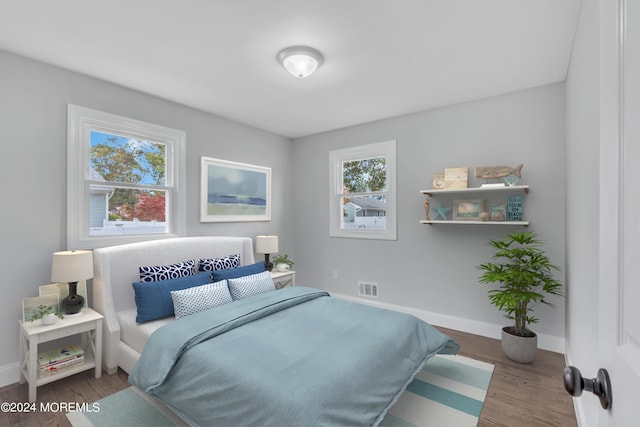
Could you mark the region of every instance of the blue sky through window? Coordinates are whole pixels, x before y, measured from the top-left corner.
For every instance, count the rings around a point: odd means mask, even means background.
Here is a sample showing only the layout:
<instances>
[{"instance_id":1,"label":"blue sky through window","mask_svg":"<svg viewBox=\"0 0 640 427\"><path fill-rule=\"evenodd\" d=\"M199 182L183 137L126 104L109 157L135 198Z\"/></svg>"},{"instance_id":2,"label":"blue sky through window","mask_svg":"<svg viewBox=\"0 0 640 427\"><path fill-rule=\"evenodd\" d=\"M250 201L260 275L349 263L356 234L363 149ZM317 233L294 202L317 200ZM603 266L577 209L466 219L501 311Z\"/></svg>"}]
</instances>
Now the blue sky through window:
<instances>
[{"instance_id":1,"label":"blue sky through window","mask_svg":"<svg viewBox=\"0 0 640 427\"><path fill-rule=\"evenodd\" d=\"M97 146L102 145L108 146L117 149L123 149L134 156L137 162L137 166L130 169L127 173L141 177L135 183L139 184L164 185L165 181L166 170L162 170L162 177L159 178L153 173L154 169L146 154L158 154L162 152L164 145L162 144L139 139L131 138L95 131L91 131L90 136L90 144L92 149ZM97 169L96 164L97 159L92 150L91 159L91 164L92 168ZM129 180L111 178L106 180L120 182L132 182ZM95 171L100 173L100 169Z\"/></svg>"}]
</instances>

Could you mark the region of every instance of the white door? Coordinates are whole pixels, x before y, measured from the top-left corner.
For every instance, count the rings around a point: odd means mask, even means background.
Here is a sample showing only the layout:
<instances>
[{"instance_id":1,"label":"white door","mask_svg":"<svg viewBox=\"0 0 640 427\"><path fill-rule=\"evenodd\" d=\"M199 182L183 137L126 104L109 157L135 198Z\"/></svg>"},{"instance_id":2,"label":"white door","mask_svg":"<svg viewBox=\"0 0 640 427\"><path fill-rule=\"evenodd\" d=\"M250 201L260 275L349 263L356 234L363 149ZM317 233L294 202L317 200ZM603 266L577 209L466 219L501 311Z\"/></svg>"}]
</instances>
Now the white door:
<instances>
[{"instance_id":1,"label":"white door","mask_svg":"<svg viewBox=\"0 0 640 427\"><path fill-rule=\"evenodd\" d=\"M600 367L607 369L610 375L612 390L612 408L608 411L601 410L597 426L640 426L640 405L637 388L640 384L640 2L636 0L600 0L601 42L601 128L600 195L600 281L599 334Z\"/></svg>"}]
</instances>

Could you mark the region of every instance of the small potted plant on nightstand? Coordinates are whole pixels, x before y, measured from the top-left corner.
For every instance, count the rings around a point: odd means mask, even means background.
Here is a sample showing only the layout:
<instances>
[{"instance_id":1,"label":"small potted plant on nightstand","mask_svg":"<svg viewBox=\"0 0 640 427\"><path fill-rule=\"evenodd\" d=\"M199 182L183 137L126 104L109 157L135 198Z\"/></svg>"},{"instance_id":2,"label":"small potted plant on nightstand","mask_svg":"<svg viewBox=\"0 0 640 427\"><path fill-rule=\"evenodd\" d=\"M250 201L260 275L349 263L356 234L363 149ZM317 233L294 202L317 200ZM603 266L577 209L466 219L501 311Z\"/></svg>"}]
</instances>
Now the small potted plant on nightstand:
<instances>
[{"instance_id":1,"label":"small potted plant on nightstand","mask_svg":"<svg viewBox=\"0 0 640 427\"><path fill-rule=\"evenodd\" d=\"M294 262L290 259L289 258L287 254L282 254L284 255L278 255L273 259L273 263L277 271L282 272L289 271L293 268Z\"/></svg>"},{"instance_id":2,"label":"small potted plant on nightstand","mask_svg":"<svg viewBox=\"0 0 640 427\"><path fill-rule=\"evenodd\" d=\"M529 329L528 325L539 321L532 314L534 306L539 303L554 307L552 303L545 298L549 296L563 297L563 286L552 274L559 269L549 261L549 259L541 248L542 242L536 239L535 233L530 232L514 232L499 240L490 240L488 244L494 249L493 259L501 261L485 263L477 267L485 272L479 279L480 283L499 283L499 288L488 291L491 303L504 312L506 317L515 321L515 325L502 328L502 348L508 358L521 363L531 363L535 358L537 347L537 334Z\"/></svg>"},{"instance_id":3,"label":"small potted plant on nightstand","mask_svg":"<svg viewBox=\"0 0 640 427\"><path fill-rule=\"evenodd\" d=\"M36 312L32 314L29 320L32 322L37 319L41 319L42 324L47 325L53 324L58 320L57 318L63 319L64 318L63 314L59 311L55 311L51 306L40 304Z\"/></svg>"}]
</instances>

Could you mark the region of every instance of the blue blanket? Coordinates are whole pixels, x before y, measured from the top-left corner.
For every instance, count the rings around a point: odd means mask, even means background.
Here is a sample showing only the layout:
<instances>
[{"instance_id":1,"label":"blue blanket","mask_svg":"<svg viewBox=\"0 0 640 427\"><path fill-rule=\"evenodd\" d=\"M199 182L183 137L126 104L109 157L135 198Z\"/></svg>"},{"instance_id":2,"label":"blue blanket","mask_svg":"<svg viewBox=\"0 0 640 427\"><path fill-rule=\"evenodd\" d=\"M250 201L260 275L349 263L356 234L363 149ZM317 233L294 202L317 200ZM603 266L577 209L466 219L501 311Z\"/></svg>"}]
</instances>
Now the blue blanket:
<instances>
[{"instance_id":1,"label":"blue blanket","mask_svg":"<svg viewBox=\"0 0 640 427\"><path fill-rule=\"evenodd\" d=\"M262 294L182 318L157 330L150 338L129 379L130 383L160 399L192 424L206 426L376 426L426 361L436 353L456 354L458 346L454 341L423 321L409 315L332 298L326 292L311 288L292 287Z\"/></svg>"}]
</instances>

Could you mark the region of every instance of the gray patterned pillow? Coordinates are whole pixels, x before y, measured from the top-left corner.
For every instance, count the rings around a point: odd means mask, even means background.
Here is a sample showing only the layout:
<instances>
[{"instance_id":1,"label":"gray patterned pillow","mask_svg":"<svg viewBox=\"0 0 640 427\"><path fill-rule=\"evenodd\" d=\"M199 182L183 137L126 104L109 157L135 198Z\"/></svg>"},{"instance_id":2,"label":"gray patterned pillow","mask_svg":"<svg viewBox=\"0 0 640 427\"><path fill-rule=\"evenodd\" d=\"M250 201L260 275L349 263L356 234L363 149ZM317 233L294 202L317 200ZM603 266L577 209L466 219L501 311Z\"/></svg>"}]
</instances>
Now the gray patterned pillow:
<instances>
[{"instance_id":1,"label":"gray patterned pillow","mask_svg":"<svg viewBox=\"0 0 640 427\"><path fill-rule=\"evenodd\" d=\"M237 278L227 279L229 290L234 301L237 300L249 297L255 295L274 290L276 289L269 270L256 274L244 276Z\"/></svg>"},{"instance_id":2,"label":"gray patterned pillow","mask_svg":"<svg viewBox=\"0 0 640 427\"><path fill-rule=\"evenodd\" d=\"M177 291L171 291L171 297L173 301L176 320L205 310L232 302L233 300L229 292L226 279L222 281L208 284Z\"/></svg>"}]
</instances>

